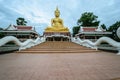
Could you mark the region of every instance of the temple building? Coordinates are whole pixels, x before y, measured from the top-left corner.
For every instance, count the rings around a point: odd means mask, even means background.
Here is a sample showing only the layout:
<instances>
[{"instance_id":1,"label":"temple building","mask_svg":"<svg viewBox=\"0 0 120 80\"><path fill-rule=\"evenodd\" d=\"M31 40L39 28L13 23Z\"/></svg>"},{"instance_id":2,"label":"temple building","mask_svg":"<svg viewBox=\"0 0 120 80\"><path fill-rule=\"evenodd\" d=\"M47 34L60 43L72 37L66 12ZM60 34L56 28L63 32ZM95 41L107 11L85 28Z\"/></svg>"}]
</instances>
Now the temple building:
<instances>
[{"instance_id":1,"label":"temple building","mask_svg":"<svg viewBox=\"0 0 120 80\"><path fill-rule=\"evenodd\" d=\"M57 7L54 13L55 17L56 18L51 19L51 26L48 26L45 30L43 34L43 35L46 39L46 41L70 41L70 36L71 36L68 28L64 26L63 21L60 17L59 19L60 13L60 12Z\"/></svg>"},{"instance_id":2,"label":"temple building","mask_svg":"<svg viewBox=\"0 0 120 80\"><path fill-rule=\"evenodd\" d=\"M101 37L105 36L110 37L111 37L112 33L113 32L109 32L105 30L101 27L96 28L98 27L80 27L79 33L75 36L78 36L82 39L88 39L94 42L95 41Z\"/></svg>"},{"instance_id":3,"label":"temple building","mask_svg":"<svg viewBox=\"0 0 120 80\"><path fill-rule=\"evenodd\" d=\"M9 25L6 29L1 31L1 33L2 33L6 36L13 36L17 37L20 41L25 41L27 39L35 39L39 36L37 32L36 32L34 27L30 26L25 26L21 25L15 26L17 25Z\"/></svg>"}]
</instances>

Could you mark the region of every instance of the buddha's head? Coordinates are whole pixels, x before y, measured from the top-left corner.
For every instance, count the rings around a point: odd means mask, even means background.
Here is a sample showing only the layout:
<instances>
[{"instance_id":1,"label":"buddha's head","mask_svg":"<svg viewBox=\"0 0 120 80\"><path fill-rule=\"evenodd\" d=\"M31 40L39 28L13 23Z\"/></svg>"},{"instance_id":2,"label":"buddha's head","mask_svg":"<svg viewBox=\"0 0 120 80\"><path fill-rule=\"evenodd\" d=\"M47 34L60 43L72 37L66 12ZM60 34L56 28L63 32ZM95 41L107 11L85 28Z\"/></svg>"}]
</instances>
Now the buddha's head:
<instances>
[{"instance_id":1,"label":"buddha's head","mask_svg":"<svg viewBox=\"0 0 120 80\"><path fill-rule=\"evenodd\" d=\"M55 16L58 17L60 16L60 11L58 10L58 6L55 11Z\"/></svg>"}]
</instances>

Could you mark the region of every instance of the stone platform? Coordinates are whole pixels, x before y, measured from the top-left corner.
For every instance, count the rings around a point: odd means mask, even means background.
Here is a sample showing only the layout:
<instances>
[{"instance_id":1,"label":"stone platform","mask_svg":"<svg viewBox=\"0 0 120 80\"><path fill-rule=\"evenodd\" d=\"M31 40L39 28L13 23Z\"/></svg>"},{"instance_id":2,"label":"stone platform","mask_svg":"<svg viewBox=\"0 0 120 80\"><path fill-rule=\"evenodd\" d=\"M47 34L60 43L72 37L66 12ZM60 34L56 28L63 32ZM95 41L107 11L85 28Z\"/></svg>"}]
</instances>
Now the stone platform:
<instances>
[{"instance_id":1,"label":"stone platform","mask_svg":"<svg viewBox=\"0 0 120 80\"><path fill-rule=\"evenodd\" d=\"M43 35L47 36L58 35L71 36L70 33L71 32L44 32Z\"/></svg>"},{"instance_id":2,"label":"stone platform","mask_svg":"<svg viewBox=\"0 0 120 80\"><path fill-rule=\"evenodd\" d=\"M43 34L46 39L46 41L70 41L71 37L71 36L70 32L44 32Z\"/></svg>"}]
</instances>

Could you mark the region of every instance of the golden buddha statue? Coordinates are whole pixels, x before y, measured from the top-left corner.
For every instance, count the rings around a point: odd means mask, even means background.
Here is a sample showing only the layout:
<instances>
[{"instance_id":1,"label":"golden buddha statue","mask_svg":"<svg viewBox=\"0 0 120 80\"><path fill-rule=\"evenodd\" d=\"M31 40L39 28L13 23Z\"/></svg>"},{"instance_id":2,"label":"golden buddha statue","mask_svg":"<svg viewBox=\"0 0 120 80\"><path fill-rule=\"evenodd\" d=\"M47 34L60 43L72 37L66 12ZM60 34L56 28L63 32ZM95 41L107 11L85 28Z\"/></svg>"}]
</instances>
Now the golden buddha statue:
<instances>
[{"instance_id":1,"label":"golden buddha statue","mask_svg":"<svg viewBox=\"0 0 120 80\"><path fill-rule=\"evenodd\" d=\"M69 29L65 27L64 28L63 21L60 17L59 19L60 14L60 10L59 12L58 8L56 8L55 13L55 18L51 19L51 26L46 28L45 31L46 32L69 32Z\"/></svg>"}]
</instances>

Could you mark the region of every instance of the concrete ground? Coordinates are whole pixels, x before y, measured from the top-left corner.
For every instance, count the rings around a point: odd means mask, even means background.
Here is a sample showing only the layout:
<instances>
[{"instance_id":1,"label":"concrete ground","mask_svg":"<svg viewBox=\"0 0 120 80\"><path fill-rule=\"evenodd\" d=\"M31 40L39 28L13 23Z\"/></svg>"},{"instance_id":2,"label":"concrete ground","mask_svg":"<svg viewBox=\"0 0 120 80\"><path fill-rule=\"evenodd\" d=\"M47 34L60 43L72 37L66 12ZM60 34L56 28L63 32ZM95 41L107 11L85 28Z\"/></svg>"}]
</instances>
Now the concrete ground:
<instances>
[{"instance_id":1,"label":"concrete ground","mask_svg":"<svg viewBox=\"0 0 120 80\"><path fill-rule=\"evenodd\" d=\"M113 53L101 52L103 53L80 53L56 54L58 53L52 54L26 54L12 53L8 54L0 55L0 80L111 80L115 78L120 78L120 57Z\"/></svg>"}]
</instances>

